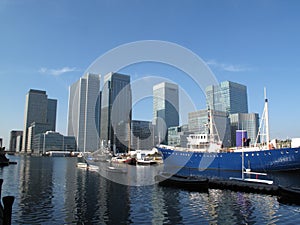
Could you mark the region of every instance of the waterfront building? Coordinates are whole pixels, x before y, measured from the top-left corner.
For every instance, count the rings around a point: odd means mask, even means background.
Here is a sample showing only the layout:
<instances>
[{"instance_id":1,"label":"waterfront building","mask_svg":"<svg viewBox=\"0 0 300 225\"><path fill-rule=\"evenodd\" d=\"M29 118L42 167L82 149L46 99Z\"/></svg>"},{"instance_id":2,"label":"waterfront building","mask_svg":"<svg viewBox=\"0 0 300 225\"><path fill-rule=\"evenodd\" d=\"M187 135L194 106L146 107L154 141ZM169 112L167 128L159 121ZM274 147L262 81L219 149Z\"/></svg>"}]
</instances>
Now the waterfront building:
<instances>
[{"instance_id":1,"label":"waterfront building","mask_svg":"<svg viewBox=\"0 0 300 225\"><path fill-rule=\"evenodd\" d=\"M23 131L17 130L12 130L10 133L10 140L9 149L10 151L19 152L21 151L21 147L20 140L21 140L23 135ZM19 136L19 140L18 138Z\"/></svg>"},{"instance_id":2,"label":"waterfront building","mask_svg":"<svg viewBox=\"0 0 300 225\"><path fill-rule=\"evenodd\" d=\"M179 126L169 127L168 130L168 145L178 147L187 147L187 138L191 132L189 132L189 130L188 125L181 125L183 126Z\"/></svg>"},{"instance_id":3,"label":"waterfront building","mask_svg":"<svg viewBox=\"0 0 300 225\"><path fill-rule=\"evenodd\" d=\"M179 126L179 94L178 87L176 84L165 82L163 82L158 84L153 87L153 124L155 125L156 133L158 134L160 142L166 144L168 143L168 134L167 132L169 127Z\"/></svg>"},{"instance_id":4,"label":"waterfront building","mask_svg":"<svg viewBox=\"0 0 300 225\"><path fill-rule=\"evenodd\" d=\"M44 124L48 124L50 130L55 130L56 122L57 100L53 99L48 99L46 91L30 89L26 96L25 108L24 119L24 126L23 135L22 152L26 152L30 153L32 149L31 148L31 143L29 139L37 133L31 133L29 136L29 127L34 123Z\"/></svg>"},{"instance_id":5,"label":"waterfront building","mask_svg":"<svg viewBox=\"0 0 300 225\"><path fill-rule=\"evenodd\" d=\"M250 145L251 145L255 144L258 133L259 127L259 115L256 113L235 113L237 114L232 114L228 117L230 117L231 135L231 141L233 145L231 146L236 146L236 131L239 130L243 130L247 131L247 138L250 138ZM258 140L258 144L260 142L259 138Z\"/></svg>"},{"instance_id":6,"label":"waterfront building","mask_svg":"<svg viewBox=\"0 0 300 225\"><path fill-rule=\"evenodd\" d=\"M34 122L30 125L32 126L29 126L27 135L28 143L27 149L30 150L31 153L37 153L39 152L35 152L33 144L33 140L35 135L44 133L48 131L51 131L51 125L47 123L40 123Z\"/></svg>"},{"instance_id":7,"label":"waterfront building","mask_svg":"<svg viewBox=\"0 0 300 225\"><path fill-rule=\"evenodd\" d=\"M83 152L91 152L99 149L100 114L101 95L100 90L100 80L101 76L93 74L87 74L82 77L76 82L72 84L69 88L69 95L68 118L68 136L74 136L76 139L78 151Z\"/></svg>"},{"instance_id":8,"label":"waterfront building","mask_svg":"<svg viewBox=\"0 0 300 225\"><path fill-rule=\"evenodd\" d=\"M207 107L214 110L226 112L229 114L240 113L248 113L247 87L244 85L229 81L225 81L218 84L220 85L215 86L211 85L206 88L206 93Z\"/></svg>"},{"instance_id":9,"label":"waterfront building","mask_svg":"<svg viewBox=\"0 0 300 225\"><path fill-rule=\"evenodd\" d=\"M33 143L33 148L35 152L36 153L40 154L44 154L48 151L76 151L76 141L75 137L71 136L65 136L57 132L49 131L45 132L47 133L41 133L34 136Z\"/></svg>"},{"instance_id":10,"label":"waterfront building","mask_svg":"<svg viewBox=\"0 0 300 225\"><path fill-rule=\"evenodd\" d=\"M111 73L106 74L104 78L104 83L102 91L101 102L101 118L100 122L101 126L100 135L100 140L103 145L106 146L115 152L115 151L122 152L128 151L128 145L130 138L131 113L132 103L132 96L130 82L130 76L122 74L116 73Z\"/></svg>"},{"instance_id":11,"label":"waterfront building","mask_svg":"<svg viewBox=\"0 0 300 225\"><path fill-rule=\"evenodd\" d=\"M152 135L153 133L153 126L151 121L144 121L136 120L132 120L131 123L131 149L134 150L148 150L152 149L154 145L153 146L154 139L153 141L154 136Z\"/></svg>"},{"instance_id":12,"label":"waterfront building","mask_svg":"<svg viewBox=\"0 0 300 225\"><path fill-rule=\"evenodd\" d=\"M225 148L231 146L231 140L230 121L226 112L220 111L212 110L211 115L212 113L213 121L212 121L214 129L213 133L218 135L220 140ZM209 133L210 121L211 120L209 111L206 109L202 110L199 110L194 112L190 112L188 115L188 124L189 130L191 133L198 134L207 134Z\"/></svg>"}]
</instances>

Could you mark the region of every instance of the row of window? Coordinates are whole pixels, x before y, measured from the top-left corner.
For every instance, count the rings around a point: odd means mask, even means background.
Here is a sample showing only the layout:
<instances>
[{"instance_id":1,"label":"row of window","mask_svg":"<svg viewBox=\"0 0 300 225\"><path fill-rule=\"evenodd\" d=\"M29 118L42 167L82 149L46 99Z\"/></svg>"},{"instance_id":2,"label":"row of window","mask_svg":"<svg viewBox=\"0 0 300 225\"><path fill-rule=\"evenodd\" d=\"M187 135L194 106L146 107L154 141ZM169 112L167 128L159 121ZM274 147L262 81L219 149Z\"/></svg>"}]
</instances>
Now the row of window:
<instances>
[{"instance_id":1,"label":"row of window","mask_svg":"<svg viewBox=\"0 0 300 225\"><path fill-rule=\"evenodd\" d=\"M195 157L221 157L219 158L223 157L222 154L218 155L219 154L210 154L204 153L206 154L194 154ZM191 157L193 155L189 153L175 153L177 152L173 153L175 155ZM258 152L256 154L254 153L250 154L246 153L245 156L247 157L251 156L254 157L255 155L258 156L261 154ZM281 151L282 156L284 154L289 154L289 151L287 150L285 151ZM268 153L264 152L264 154L265 156L273 154L272 153L272 151L268 151ZM165 153L169 155L173 154L170 152ZM296 153L298 153L298 150L293 151Z\"/></svg>"}]
</instances>

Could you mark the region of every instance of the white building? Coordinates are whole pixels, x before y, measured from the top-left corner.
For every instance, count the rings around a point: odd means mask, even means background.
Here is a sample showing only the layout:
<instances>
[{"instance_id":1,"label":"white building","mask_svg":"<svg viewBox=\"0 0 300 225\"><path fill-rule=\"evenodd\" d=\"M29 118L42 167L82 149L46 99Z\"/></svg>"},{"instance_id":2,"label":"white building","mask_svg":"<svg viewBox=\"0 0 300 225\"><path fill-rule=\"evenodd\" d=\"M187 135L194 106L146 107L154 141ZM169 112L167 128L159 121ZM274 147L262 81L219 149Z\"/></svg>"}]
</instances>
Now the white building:
<instances>
[{"instance_id":1,"label":"white building","mask_svg":"<svg viewBox=\"0 0 300 225\"><path fill-rule=\"evenodd\" d=\"M89 152L97 150L99 147L99 139L100 117L100 101L101 97L100 88L100 75L88 74L82 77L76 82L69 87L69 96L68 119L68 136L74 136L77 143L78 151L83 152Z\"/></svg>"}]
</instances>

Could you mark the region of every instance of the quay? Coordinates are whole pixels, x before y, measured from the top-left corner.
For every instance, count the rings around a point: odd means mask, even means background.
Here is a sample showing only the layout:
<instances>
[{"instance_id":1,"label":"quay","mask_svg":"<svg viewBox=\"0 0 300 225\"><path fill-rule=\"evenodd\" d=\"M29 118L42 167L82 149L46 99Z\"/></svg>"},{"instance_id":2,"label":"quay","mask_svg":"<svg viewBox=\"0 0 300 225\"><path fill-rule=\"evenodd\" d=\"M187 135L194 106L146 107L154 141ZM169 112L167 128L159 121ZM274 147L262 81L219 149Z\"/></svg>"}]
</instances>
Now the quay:
<instances>
[{"instance_id":1,"label":"quay","mask_svg":"<svg viewBox=\"0 0 300 225\"><path fill-rule=\"evenodd\" d=\"M300 205L300 188L294 187L285 187L278 185L276 185L271 182L258 182L262 180L256 179L234 179L214 178L210 178L198 176L190 176L172 175L168 174L166 177L166 173L162 173L155 176L155 180L162 186L166 186L174 188L181 188L187 190L203 192L203 191L207 192L209 188L210 189L231 190L231 191L240 192L261 194L265 194L275 196L282 202L295 204ZM261 181L266 181L265 179Z\"/></svg>"},{"instance_id":2,"label":"quay","mask_svg":"<svg viewBox=\"0 0 300 225\"><path fill-rule=\"evenodd\" d=\"M210 189L219 189L224 190L224 189L228 190L237 191L241 191L249 193L253 193L274 195L278 195L279 188L277 185L271 184L261 183L248 181L242 180L235 180L216 178L212 178L208 180L209 185L208 185Z\"/></svg>"}]
</instances>

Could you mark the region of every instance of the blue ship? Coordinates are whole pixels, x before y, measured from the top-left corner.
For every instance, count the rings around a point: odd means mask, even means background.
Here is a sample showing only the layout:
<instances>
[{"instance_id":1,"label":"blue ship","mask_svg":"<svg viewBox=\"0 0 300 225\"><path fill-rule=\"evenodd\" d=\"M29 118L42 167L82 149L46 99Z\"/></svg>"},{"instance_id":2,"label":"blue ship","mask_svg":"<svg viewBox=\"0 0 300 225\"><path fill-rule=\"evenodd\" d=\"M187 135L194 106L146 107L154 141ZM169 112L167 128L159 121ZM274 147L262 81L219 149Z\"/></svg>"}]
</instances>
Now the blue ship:
<instances>
[{"instance_id":1,"label":"blue ship","mask_svg":"<svg viewBox=\"0 0 300 225\"><path fill-rule=\"evenodd\" d=\"M300 146L295 148L274 148L270 141L269 134L268 107L268 101L265 94L265 104L262 119L263 117L264 123L260 123L265 127L258 129L265 131L265 133L259 132L259 135L265 138L260 145L256 143L253 147L246 146L242 146L238 148L224 149L220 140L216 140L214 132L214 128L212 111L208 109L209 117L209 130L208 134L192 134L188 139L189 144L187 148L174 147L163 145L159 145L156 147L162 154L165 167L177 169L194 169L200 171L210 170L239 171L255 171L260 172L300 170Z\"/></svg>"},{"instance_id":2,"label":"blue ship","mask_svg":"<svg viewBox=\"0 0 300 225\"><path fill-rule=\"evenodd\" d=\"M255 150L247 149L231 152L218 152L214 153L206 152L201 152L190 150L186 151L182 150L177 150L168 146L161 145L156 148L162 153L164 164L166 167L195 169L200 171L207 170L217 170L240 171L242 168L249 169L260 172L275 171L283 171L296 170L300 169L300 148L288 148L265 150Z\"/></svg>"}]
</instances>

